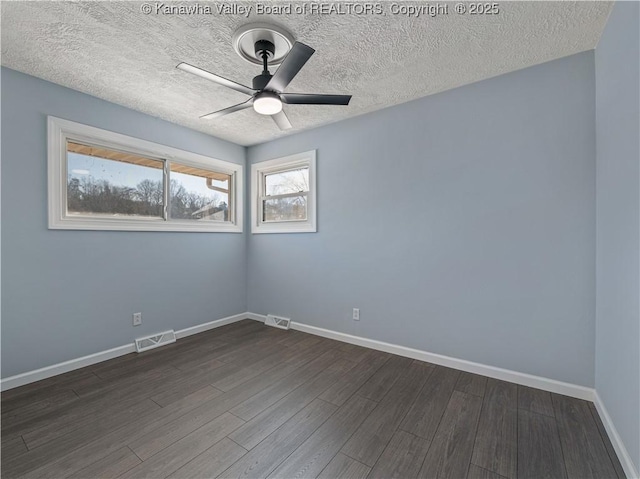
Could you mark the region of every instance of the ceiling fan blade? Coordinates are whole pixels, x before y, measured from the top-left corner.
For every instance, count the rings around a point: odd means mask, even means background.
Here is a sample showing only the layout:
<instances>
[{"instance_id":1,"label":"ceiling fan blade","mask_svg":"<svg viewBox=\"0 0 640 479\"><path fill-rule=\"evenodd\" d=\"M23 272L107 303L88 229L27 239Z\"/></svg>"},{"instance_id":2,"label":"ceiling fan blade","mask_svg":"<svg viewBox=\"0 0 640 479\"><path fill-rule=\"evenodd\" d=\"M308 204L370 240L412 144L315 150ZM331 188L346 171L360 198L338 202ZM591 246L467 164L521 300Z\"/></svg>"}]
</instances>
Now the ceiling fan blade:
<instances>
[{"instance_id":1,"label":"ceiling fan blade","mask_svg":"<svg viewBox=\"0 0 640 479\"><path fill-rule=\"evenodd\" d=\"M288 118L284 112L284 110L281 110L280 112L274 115L271 115L271 117L275 122L280 129L283 130L287 130L292 128L292 126Z\"/></svg>"},{"instance_id":2,"label":"ceiling fan blade","mask_svg":"<svg viewBox=\"0 0 640 479\"><path fill-rule=\"evenodd\" d=\"M282 93L280 96L283 102L289 104L328 105L348 105L352 95L313 94L287 93Z\"/></svg>"},{"instance_id":3,"label":"ceiling fan blade","mask_svg":"<svg viewBox=\"0 0 640 479\"><path fill-rule=\"evenodd\" d=\"M243 110L252 106L254 98L251 98L246 101L221 110L216 111L200 117L202 119L213 119L238 111Z\"/></svg>"},{"instance_id":4,"label":"ceiling fan blade","mask_svg":"<svg viewBox=\"0 0 640 479\"><path fill-rule=\"evenodd\" d=\"M280 92L284 90L305 64L314 53L314 49L302 43L295 42L292 48L283 61L271 79L265 87L265 90L274 90Z\"/></svg>"},{"instance_id":5,"label":"ceiling fan blade","mask_svg":"<svg viewBox=\"0 0 640 479\"><path fill-rule=\"evenodd\" d=\"M249 95L253 95L255 91L253 89L217 75L184 62L177 65L176 68L189 73L196 75L240 92Z\"/></svg>"}]
</instances>

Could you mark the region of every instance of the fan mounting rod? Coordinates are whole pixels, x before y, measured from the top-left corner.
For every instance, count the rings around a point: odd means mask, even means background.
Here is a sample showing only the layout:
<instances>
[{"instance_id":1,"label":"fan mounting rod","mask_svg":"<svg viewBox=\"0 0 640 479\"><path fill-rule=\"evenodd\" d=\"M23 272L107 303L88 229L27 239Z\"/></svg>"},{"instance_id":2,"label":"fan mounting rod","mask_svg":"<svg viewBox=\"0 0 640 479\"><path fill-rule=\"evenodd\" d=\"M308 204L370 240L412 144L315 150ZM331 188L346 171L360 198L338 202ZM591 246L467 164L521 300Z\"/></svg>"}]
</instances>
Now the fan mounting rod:
<instances>
[{"instance_id":1,"label":"fan mounting rod","mask_svg":"<svg viewBox=\"0 0 640 479\"><path fill-rule=\"evenodd\" d=\"M267 40L258 40L255 44L255 49L256 57L261 58L263 63L263 74L268 74L268 64L269 58L273 57L275 50L274 44Z\"/></svg>"},{"instance_id":2,"label":"fan mounting rod","mask_svg":"<svg viewBox=\"0 0 640 479\"><path fill-rule=\"evenodd\" d=\"M272 76L268 70L269 58L272 58L274 53L274 44L266 40L260 40L255 43L255 50L256 58L260 58L262 60L263 70L261 74L253 78L252 86L256 90L263 90L269 82Z\"/></svg>"}]
</instances>

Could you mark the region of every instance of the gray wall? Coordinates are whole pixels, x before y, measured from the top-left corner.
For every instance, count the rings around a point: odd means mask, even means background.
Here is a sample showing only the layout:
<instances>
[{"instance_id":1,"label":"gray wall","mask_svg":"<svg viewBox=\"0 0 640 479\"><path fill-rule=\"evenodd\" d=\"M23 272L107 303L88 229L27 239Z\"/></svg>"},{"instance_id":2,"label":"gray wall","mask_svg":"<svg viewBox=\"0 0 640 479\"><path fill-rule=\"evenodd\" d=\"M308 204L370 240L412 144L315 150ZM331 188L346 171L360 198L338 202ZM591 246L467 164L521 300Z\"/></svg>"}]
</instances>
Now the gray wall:
<instances>
[{"instance_id":1,"label":"gray wall","mask_svg":"<svg viewBox=\"0 0 640 479\"><path fill-rule=\"evenodd\" d=\"M246 311L246 240L245 234L69 231L47 230L47 188L46 115L52 115L241 164L245 161L245 148L4 68L2 76L2 378L125 344L142 335L170 328L179 329ZM143 325L134 329L131 324L131 313L143 311Z\"/></svg>"},{"instance_id":2,"label":"gray wall","mask_svg":"<svg viewBox=\"0 0 640 479\"><path fill-rule=\"evenodd\" d=\"M594 386L595 195L594 52L586 52L367 115L253 147L247 151L250 163L318 148L318 234L249 235L248 307L251 312L280 314L307 324L587 386ZM361 322L351 321L351 308L361 308Z\"/></svg>"},{"instance_id":3,"label":"gray wall","mask_svg":"<svg viewBox=\"0 0 640 479\"><path fill-rule=\"evenodd\" d=\"M639 93L640 77L639 55L640 5L636 2L616 2L607 25L596 50L596 122L597 144L597 303L596 336L596 387L637 469L640 470L640 206L640 97Z\"/></svg>"}]
</instances>

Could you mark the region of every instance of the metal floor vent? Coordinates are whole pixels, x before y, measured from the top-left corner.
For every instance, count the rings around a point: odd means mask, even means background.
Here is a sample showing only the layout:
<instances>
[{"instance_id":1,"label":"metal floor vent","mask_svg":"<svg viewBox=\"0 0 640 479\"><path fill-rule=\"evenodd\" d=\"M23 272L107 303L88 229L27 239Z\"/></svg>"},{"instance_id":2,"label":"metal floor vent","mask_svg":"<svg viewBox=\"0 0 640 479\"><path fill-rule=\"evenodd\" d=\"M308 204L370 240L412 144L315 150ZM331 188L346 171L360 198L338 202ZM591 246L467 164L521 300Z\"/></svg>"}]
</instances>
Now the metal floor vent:
<instances>
[{"instance_id":1,"label":"metal floor vent","mask_svg":"<svg viewBox=\"0 0 640 479\"><path fill-rule=\"evenodd\" d=\"M139 338L135 340L136 349L138 353L151 349L159 347L166 344L174 343L177 340L173 329L165 332L158 333L150 336Z\"/></svg>"},{"instance_id":2,"label":"metal floor vent","mask_svg":"<svg viewBox=\"0 0 640 479\"><path fill-rule=\"evenodd\" d=\"M265 322L265 325L274 327L287 330L290 328L291 319L287 318L281 317L269 314Z\"/></svg>"}]
</instances>

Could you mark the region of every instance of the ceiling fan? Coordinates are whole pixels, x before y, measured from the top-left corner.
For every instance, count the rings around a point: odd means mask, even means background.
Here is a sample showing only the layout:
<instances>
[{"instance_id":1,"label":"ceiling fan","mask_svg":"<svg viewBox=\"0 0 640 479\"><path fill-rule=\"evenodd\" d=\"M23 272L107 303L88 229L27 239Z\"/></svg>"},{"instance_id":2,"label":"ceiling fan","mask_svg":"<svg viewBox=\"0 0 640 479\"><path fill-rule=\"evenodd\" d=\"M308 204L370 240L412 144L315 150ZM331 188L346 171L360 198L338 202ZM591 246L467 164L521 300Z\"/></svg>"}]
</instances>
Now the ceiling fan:
<instances>
[{"instance_id":1,"label":"ceiling fan","mask_svg":"<svg viewBox=\"0 0 640 479\"><path fill-rule=\"evenodd\" d=\"M284 103L289 104L322 105L348 105L352 95L311 94L297 93L285 93L284 90L314 53L314 49L300 42L295 42L273 76L268 69L269 59L273 57L275 52L275 44L268 40L257 40L255 44L255 56L262 61L263 70L261 74L254 77L251 88L222 77L184 62L177 65L178 69L194 74L250 96L247 101L201 116L202 119L214 119L238 111L253 107L257 113L271 116L281 130L289 130L292 126L282 108Z\"/></svg>"}]
</instances>

